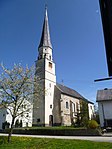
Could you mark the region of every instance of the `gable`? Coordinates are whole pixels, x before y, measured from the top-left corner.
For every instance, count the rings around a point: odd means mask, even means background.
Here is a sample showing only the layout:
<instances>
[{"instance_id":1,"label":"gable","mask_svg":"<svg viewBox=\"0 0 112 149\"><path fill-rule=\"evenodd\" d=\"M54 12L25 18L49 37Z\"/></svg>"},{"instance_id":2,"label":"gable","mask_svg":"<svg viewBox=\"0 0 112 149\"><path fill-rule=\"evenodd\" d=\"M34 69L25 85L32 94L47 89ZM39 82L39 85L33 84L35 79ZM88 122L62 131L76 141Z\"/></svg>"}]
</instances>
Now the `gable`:
<instances>
[{"instance_id":1,"label":"gable","mask_svg":"<svg viewBox=\"0 0 112 149\"><path fill-rule=\"evenodd\" d=\"M101 101L105 101L112 100L112 89L106 89L102 90L98 90L97 93L97 101L96 99L97 102Z\"/></svg>"}]
</instances>

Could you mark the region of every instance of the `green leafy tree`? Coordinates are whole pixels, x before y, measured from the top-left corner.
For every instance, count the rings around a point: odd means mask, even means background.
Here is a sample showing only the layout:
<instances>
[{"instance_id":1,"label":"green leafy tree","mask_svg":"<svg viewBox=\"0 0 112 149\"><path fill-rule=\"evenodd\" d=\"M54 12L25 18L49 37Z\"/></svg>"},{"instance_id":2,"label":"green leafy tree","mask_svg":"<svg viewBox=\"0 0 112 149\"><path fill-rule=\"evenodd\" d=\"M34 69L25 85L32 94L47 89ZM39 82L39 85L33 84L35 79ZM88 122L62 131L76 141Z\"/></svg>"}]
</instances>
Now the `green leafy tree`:
<instances>
[{"instance_id":1,"label":"green leafy tree","mask_svg":"<svg viewBox=\"0 0 112 149\"><path fill-rule=\"evenodd\" d=\"M80 100L80 111L78 108L77 119L77 124L78 126L82 126L87 127L89 118L88 107L88 102L83 100Z\"/></svg>"}]
</instances>

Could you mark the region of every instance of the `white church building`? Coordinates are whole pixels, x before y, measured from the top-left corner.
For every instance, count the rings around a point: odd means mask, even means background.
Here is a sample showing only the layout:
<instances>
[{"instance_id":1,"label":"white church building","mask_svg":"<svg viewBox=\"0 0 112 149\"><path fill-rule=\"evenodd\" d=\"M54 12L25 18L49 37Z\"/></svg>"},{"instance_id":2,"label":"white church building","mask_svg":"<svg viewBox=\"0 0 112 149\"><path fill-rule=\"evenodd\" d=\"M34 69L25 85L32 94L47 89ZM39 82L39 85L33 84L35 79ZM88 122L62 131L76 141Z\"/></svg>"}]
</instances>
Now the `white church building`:
<instances>
[{"instance_id":1,"label":"white church building","mask_svg":"<svg viewBox=\"0 0 112 149\"><path fill-rule=\"evenodd\" d=\"M17 118L22 123L22 127L26 127L37 126L48 126L59 125L70 126L71 124L76 122L77 118L77 114L80 113L81 101L85 101L88 105L88 112L89 119L92 119L94 114L94 104L86 99L80 94L76 91L75 90L63 85L57 83L56 81L55 64L53 60L53 56L52 54L53 50L50 37L49 26L48 18L47 9L45 10L45 14L42 32L40 43L38 47L38 57L36 61L35 68L36 68L35 73L36 78L39 85L43 90L45 90L44 94L39 94L38 97L35 97L33 102L33 106L32 110L28 113L29 121L28 121L24 119L21 116ZM2 129L3 125L4 122L8 122L10 124L12 119L9 111L0 107L0 129Z\"/></svg>"},{"instance_id":2,"label":"white church building","mask_svg":"<svg viewBox=\"0 0 112 149\"><path fill-rule=\"evenodd\" d=\"M92 118L94 114L94 104L86 99L76 91L70 88L63 85L57 83L56 81L55 64L53 60L52 50L53 52L53 50L51 42L50 35L48 19L47 9L45 10L45 14L42 32L40 43L38 47L38 58L36 62L36 70L35 74L37 78L38 83L40 84L41 88L46 91L44 95L40 95L39 97L34 99L33 118L33 125L51 126L54 125L64 125L69 126L74 122L75 122L77 118L77 114L80 110L80 101L82 100L88 103L89 119L93 119Z\"/></svg>"}]
</instances>

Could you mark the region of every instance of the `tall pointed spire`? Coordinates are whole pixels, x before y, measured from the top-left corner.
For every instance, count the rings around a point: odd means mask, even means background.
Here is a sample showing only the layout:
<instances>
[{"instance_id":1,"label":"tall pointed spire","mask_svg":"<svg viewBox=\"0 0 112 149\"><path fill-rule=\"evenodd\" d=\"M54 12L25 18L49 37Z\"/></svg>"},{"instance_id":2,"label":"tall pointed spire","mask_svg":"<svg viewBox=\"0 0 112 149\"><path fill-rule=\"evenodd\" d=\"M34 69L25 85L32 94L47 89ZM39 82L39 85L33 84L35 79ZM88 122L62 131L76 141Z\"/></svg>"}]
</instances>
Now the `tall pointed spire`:
<instances>
[{"instance_id":1,"label":"tall pointed spire","mask_svg":"<svg viewBox=\"0 0 112 149\"><path fill-rule=\"evenodd\" d=\"M45 6L45 15L44 20L42 33L40 42L39 47L39 48L45 46L52 48L50 37L49 27L48 18L47 10L47 6Z\"/></svg>"}]
</instances>

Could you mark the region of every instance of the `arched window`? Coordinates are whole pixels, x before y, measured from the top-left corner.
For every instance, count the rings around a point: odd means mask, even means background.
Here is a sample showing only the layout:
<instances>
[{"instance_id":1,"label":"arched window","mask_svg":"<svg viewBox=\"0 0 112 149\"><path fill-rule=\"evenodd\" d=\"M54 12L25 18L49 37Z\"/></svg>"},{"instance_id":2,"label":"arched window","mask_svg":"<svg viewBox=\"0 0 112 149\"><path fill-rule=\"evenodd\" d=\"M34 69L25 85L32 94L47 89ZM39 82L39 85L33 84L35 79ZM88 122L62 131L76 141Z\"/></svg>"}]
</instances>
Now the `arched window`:
<instances>
[{"instance_id":1,"label":"arched window","mask_svg":"<svg viewBox=\"0 0 112 149\"><path fill-rule=\"evenodd\" d=\"M75 103L72 103L72 111L75 112L76 112Z\"/></svg>"},{"instance_id":2,"label":"arched window","mask_svg":"<svg viewBox=\"0 0 112 149\"><path fill-rule=\"evenodd\" d=\"M69 105L67 101L66 104L66 108L69 109Z\"/></svg>"},{"instance_id":3,"label":"arched window","mask_svg":"<svg viewBox=\"0 0 112 149\"><path fill-rule=\"evenodd\" d=\"M49 87L51 87L51 83L49 83Z\"/></svg>"},{"instance_id":4,"label":"arched window","mask_svg":"<svg viewBox=\"0 0 112 149\"><path fill-rule=\"evenodd\" d=\"M49 57L50 61L51 59L51 54Z\"/></svg>"}]
</instances>

